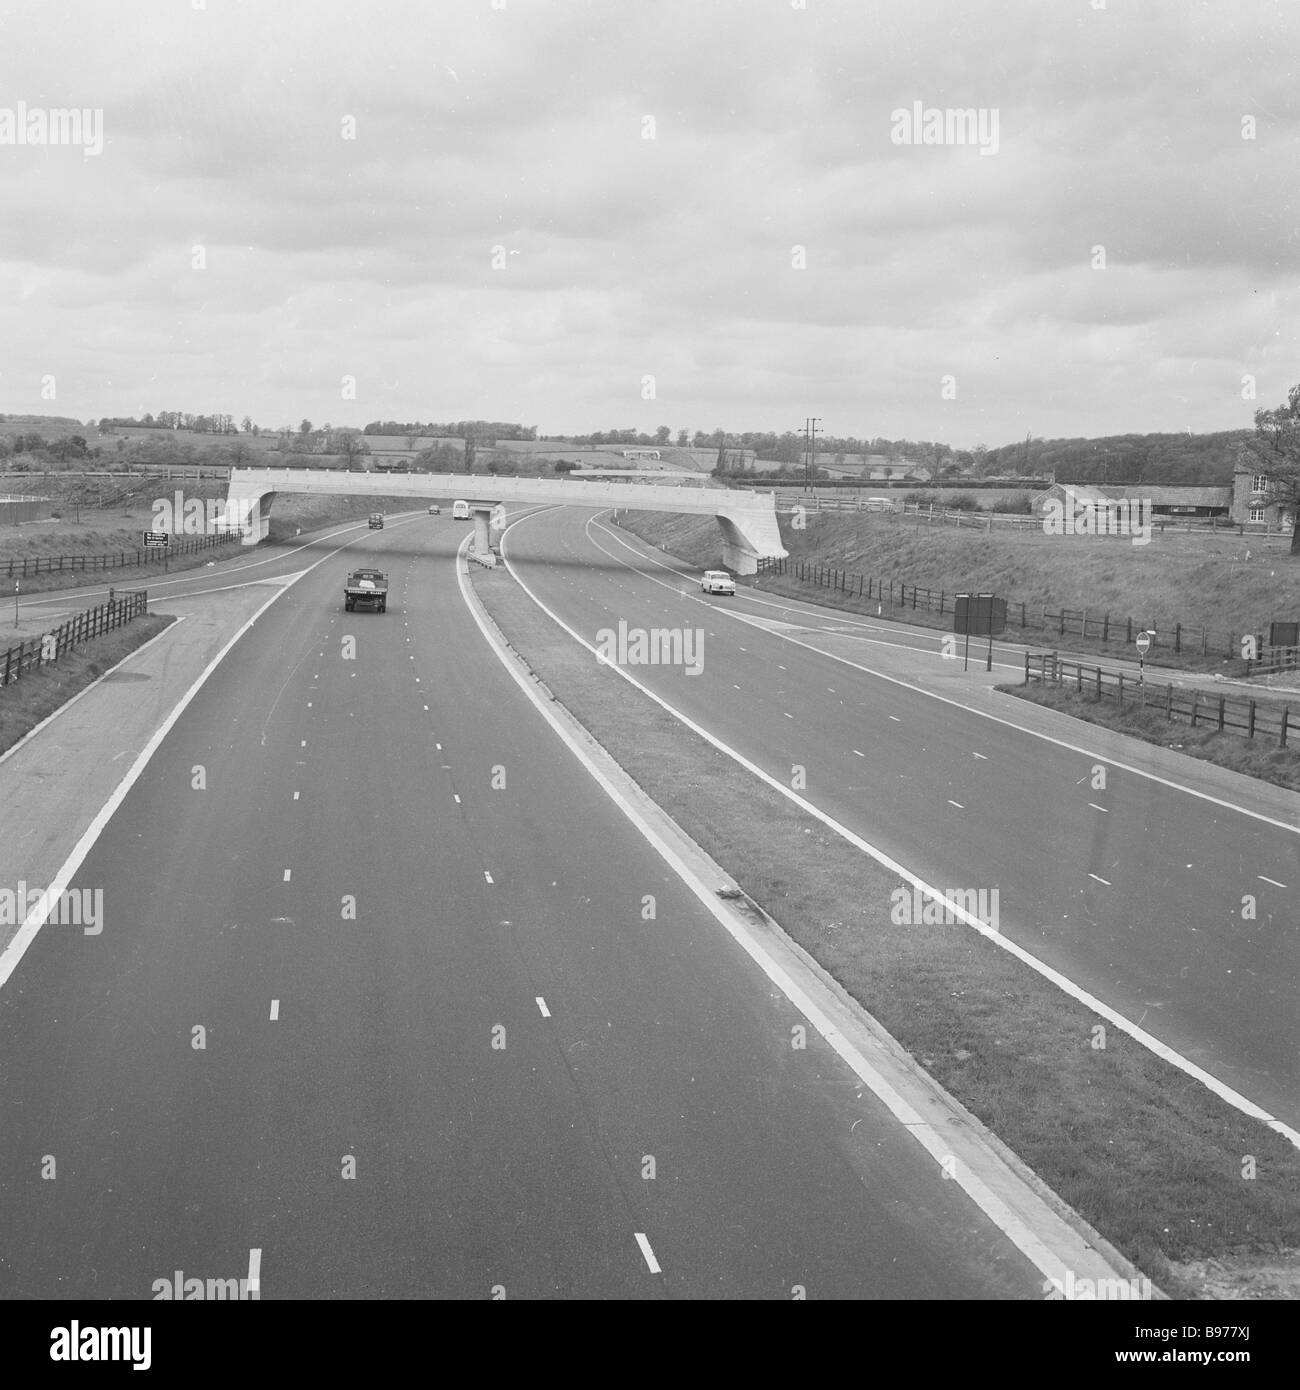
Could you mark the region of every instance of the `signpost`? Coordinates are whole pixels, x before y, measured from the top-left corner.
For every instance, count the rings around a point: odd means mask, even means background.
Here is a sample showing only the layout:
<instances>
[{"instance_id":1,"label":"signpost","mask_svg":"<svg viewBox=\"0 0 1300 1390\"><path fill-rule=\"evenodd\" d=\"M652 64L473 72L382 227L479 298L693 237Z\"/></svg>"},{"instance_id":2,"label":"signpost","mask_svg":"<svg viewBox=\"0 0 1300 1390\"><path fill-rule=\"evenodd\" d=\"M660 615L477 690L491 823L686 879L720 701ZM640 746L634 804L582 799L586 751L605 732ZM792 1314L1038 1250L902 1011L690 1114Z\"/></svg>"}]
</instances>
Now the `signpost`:
<instances>
[{"instance_id":1,"label":"signpost","mask_svg":"<svg viewBox=\"0 0 1300 1390\"><path fill-rule=\"evenodd\" d=\"M954 632L966 634L964 671L968 669L970 635L988 635L989 639L986 666L987 672L992 670L992 636L1003 632L1006 624L1007 601L986 593L977 595L957 594L954 618Z\"/></svg>"},{"instance_id":2,"label":"signpost","mask_svg":"<svg viewBox=\"0 0 1300 1390\"><path fill-rule=\"evenodd\" d=\"M1144 630L1136 636L1135 643L1139 652L1140 672L1140 684L1144 684L1144 658L1151 645L1151 634Z\"/></svg>"}]
</instances>

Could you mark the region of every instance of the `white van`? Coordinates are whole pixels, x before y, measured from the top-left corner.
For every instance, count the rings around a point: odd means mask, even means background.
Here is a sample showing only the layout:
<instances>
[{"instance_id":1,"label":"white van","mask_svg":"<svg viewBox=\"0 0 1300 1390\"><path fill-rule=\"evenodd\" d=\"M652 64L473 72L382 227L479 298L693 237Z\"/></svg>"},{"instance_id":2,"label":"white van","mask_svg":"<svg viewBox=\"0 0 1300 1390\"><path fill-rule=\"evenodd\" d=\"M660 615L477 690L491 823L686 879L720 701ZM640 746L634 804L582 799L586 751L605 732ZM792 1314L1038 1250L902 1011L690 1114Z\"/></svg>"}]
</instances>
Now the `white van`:
<instances>
[{"instance_id":1,"label":"white van","mask_svg":"<svg viewBox=\"0 0 1300 1390\"><path fill-rule=\"evenodd\" d=\"M470 507L468 502L463 500L456 500L453 505L453 509L452 513L453 519L470 519L471 515Z\"/></svg>"}]
</instances>

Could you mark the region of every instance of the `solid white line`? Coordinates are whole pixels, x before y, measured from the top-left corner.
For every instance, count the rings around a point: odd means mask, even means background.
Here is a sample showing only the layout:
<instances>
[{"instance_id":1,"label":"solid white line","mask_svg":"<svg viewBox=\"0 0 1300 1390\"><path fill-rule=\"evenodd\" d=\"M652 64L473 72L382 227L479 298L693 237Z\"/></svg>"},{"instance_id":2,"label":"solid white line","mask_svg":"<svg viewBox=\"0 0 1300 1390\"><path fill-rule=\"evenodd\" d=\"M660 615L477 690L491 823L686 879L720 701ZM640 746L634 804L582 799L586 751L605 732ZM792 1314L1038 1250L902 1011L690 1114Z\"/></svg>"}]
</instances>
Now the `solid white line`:
<instances>
[{"instance_id":1,"label":"solid white line","mask_svg":"<svg viewBox=\"0 0 1300 1390\"><path fill-rule=\"evenodd\" d=\"M1071 997L1165 1060L1203 1084L1220 1099L1264 1123L1300 1149L1300 1132L1198 1066L988 924L844 825L782 783L636 679L625 667L607 666L677 720L764 783L908 883L945 906L947 910L999 948L1016 957ZM502 562L526 595L566 633L595 656L597 650L531 591L505 554L509 527L502 537ZM508 667L520 686L559 732L560 727L514 667ZM606 787L610 795L623 805L617 790ZM586 762L576 744L565 738L577 755ZM464 593L465 576L458 570L458 580ZM731 930L728 920L719 914L719 919ZM479 625L492 640L480 618Z\"/></svg>"},{"instance_id":2,"label":"solid white line","mask_svg":"<svg viewBox=\"0 0 1300 1390\"><path fill-rule=\"evenodd\" d=\"M261 1248L250 1249L248 1280L248 1288L250 1293L260 1293L260 1269L262 1252Z\"/></svg>"},{"instance_id":3,"label":"solid white line","mask_svg":"<svg viewBox=\"0 0 1300 1390\"><path fill-rule=\"evenodd\" d=\"M652 1274L660 1273L661 1269L648 1240L645 1234L637 1232L634 1236L649 1269Z\"/></svg>"},{"instance_id":4,"label":"solid white line","mask_svg":"<svg viewBox=\"0 0 1300 1390\"><path fill-rule=\"evenodd\" d=\"M894 722L902 722L900 718L896 716L891 715L887 717Z\"/></svg>"},{"instance_id":5,"label":"solid white line","mask_svg":"<svg viewBox=\"0 0 1300 1390\"><path fill-rule=\"evenodd\" d=\"M865 757L865 754L855 748L852 751L854 754L860 757Z\"/></svg>"},{"instance_id":6,"label":"solid white line","mask_svg":"<svg viewBox=\"0 0 1300 1390\"><path fill-rule=\"evenodd\" d=\"M547 1007L543 997L537 995L536 1001L542 1016L546 1018L552 1017Z\"/></svg>"},{"instance_id":7,"label":"solid white line","mask_svg":"<svg viewBox=\"0 0 1300 1390\"><path fill-rule=\"evenodd\" d=\"M905 680L863 665L846 657L825 651L786 632L762 628L764 633L928 698L954 707L1083 756L1109 765L1169 788L1263 822L1290 833L1300 835L1300 823L1289 824L1270 816L1127 763L1121 762L1117 757L1080 746L955 699L941 695ZM603 530L626 549L644 560L626 541L602 526ZM735 611L721 610L728 616L753 628L756 624ZM657 584L664 582L622 561L630 569ZM616 561L620 558L601 546L596 547ZM658 561L652 561L662 568L672 569ZM520 521L533 518L521 516ZM910 650L923 651L928 649L915 648ZM896 646L900 644L889 643L883 645ZM1012 666L1008 669L1024 669Z\"/></svg>"},{"instance_id":8,"label":"solid white line","mask_svg":"<svg viewBox=\"0 0 1300 1390\"><path fill-rule=\"evenodd\" d=\"M988 760L987 756L977 752L972 752L972 756L978 759L983 760Z\"/></svg>"},{"instance_id":9,"label":"solid white line","mask_svg":"<svg viewBox=\"0 0 1300 1390\"><path fill-rule=\"evenodd\" d=\"M220 662L257 620L289 587L285 586L277 589L246 621L212 659L151 737L121 781L93 819L57 872L53 882L0 956L0 988L6 983L45 921L51 904L60 900L61 895L134 783L142 773L158 747Z\"/></svg>"},{"instance_id":10,"label":"solid white line","mask_svg":"<svg viewBox=\"0 0 1300 1390\"><path fill-rule=\"evenodd\" d=\"M1088 874L1089 877L1106 886L1113 886L1110 882L1090 872Z\"/></svg>"},{"instance_id":11,"label":"solid white line","mask_svg":"<svg viewBox=\"0 0 1300 1390\"><path fill-rule=\"evenodd\" d=\"M951 799L948 799L948 804L952 805L958 809L965 809L963 805Z\"/></svg>"},{"instance_id":12,"label":"solid white line","mask_svg":"<svg viewBox=\"0 0 1300 1390\"><path fill-rule=\"evenodd\" d=\"M1108 808L1101 806L1096 803L1087 803L1090 807L1104 813L1109 813Z\"/></svg>"},{"instance_id":13,"label":"solid white line","mask_svg":"<svg viewBox=\"0 0 1300 1390\"><path fill-rule=\"evenodd\" d=\"M1257 875L1257 877L1263 881L1280 888L1286 888L1287 885L1262 875Z\"/></svg>"},{"instance_id":14,"label":"solid white line","mask_svg":"<svg viewBox=\"0 0 1300 1390\"><path fill-rule=\"evenodd\" d=\"M277 1021L279 1016L279 1007L280 1001L276 999L271 1000L270 1021Z\"/></svg>"}]
</instances>

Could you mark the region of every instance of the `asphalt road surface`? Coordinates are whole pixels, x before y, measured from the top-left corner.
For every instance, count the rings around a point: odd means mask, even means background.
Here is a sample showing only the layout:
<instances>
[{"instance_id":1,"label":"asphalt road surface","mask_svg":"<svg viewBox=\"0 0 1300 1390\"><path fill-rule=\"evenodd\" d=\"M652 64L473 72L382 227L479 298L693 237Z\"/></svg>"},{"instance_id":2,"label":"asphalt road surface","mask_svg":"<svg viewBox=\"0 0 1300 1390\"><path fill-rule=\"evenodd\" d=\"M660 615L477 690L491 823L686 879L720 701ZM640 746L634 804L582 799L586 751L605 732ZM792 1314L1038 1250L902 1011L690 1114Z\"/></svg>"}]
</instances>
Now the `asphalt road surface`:
<instances>
[{"instance_id":1,"label":"asphalt road surface","mask_svg":"<svg viewBox=\"0 0 1300 1390\"><path fill-rule=\"evenodd\" d=\"M256 1265L262 1298L546 1297L817 1298L1041 1298L1041 1277L887 1114L813 1031L803 1052L790 1045L799 1016L597 788L498 665L458 597L452 554L465 525L422 516L361 539L292 586L242 638L187 707L86 858L71 886L104 890L103 933L46 925L0 992L0 1297L149 1298L162 1278L238 1279ZM575 610L601 592L637 613L682 603L602 559L598 568L556 570L551 587ZM709 687L727 671L744 678L746 709L768 729L789 685L770 689L771 658L730 651L731 633L709 649ZM363 557L391 573L389 613L343 613L343 574ZM250 558L260 571L186 576L171 593L303 568L329 545ZM902 840L943 812L895 795L891 819ZM921 742L962 738L941 718L900 732L899 767ZM521 534L537 556L582 532L545 520ZM952 769L952 788L974 798L983 766ZM838 735L833 722L814 745L829 751ZM1045 892L1063 869L1042 865Z\"/></svg>"}]
</instances>

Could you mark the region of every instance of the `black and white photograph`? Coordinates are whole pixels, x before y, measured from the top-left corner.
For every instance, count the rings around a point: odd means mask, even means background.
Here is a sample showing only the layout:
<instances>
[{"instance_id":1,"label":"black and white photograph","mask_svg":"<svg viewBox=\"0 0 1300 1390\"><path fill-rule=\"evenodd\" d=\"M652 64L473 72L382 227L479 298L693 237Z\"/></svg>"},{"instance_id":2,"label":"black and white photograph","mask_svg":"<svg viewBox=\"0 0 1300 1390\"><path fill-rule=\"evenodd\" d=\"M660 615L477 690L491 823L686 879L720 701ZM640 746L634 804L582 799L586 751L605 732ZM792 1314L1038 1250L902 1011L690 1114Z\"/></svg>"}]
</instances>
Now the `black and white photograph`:
<instances>
[{"instance_id":1,"label":"black and white photograph","mask_svg":"<svg viewBox=\"0 0 1300 1390\"><path fill-rule=\"evenodd\" d=\"M892 1303L933 1369L965 1369L988 1338L1043 1367L1263 1366L1287 1347L1278 1313L1300 1296L1300 217L1299 7L1282 0L7 0L0 4L0 1299L14 1352L44 1376L71 1362L163 1373L331 1366L345 1301L352 1350L427 1333L428 1303ZM179 1303L276 1303L279 1310L174 1310ZM249 1351L270 1326L300 1350Z\"/></svg>"}]
</instances>

